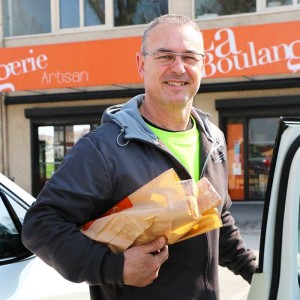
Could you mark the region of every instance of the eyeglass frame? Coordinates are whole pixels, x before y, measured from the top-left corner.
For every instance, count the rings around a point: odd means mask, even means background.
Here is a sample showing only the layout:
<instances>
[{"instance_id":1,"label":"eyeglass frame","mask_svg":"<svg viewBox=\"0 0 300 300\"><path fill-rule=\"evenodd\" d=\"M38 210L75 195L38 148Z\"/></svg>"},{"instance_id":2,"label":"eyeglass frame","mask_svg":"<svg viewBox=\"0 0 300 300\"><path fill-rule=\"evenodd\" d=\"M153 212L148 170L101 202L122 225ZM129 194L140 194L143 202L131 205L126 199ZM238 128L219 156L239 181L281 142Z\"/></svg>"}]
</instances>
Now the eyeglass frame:
<instances>
[{"instance_id":1,"label":"eyeglass frame","mask_svg":"<svg viewBox=\"0 0 300 300\"><path fill-rule=\"evenodd\" d=\"M176 56L180 56L181 58L182 63L187 66L194 66L198 64L199 62L204 60L206 56L205 55L205 54L195 52L189 51L191 52L181 52L183 53L177 52L167 51L157 50L159 51L151 52L142 52L141 54L144 56L153 56L157 54L158 53L166 54L170 54L174 56L174 57L173 61L169 62L166 62L165 66L166 65L171 65L175 62L176 58ZM202 57L198 60L196 60L194 64L188 64L184 62L182 57L189 54L194 54L199 55ZM155 58L153 59L159 59L157 58L153 57Z\"/></svg>"}]
</instances>

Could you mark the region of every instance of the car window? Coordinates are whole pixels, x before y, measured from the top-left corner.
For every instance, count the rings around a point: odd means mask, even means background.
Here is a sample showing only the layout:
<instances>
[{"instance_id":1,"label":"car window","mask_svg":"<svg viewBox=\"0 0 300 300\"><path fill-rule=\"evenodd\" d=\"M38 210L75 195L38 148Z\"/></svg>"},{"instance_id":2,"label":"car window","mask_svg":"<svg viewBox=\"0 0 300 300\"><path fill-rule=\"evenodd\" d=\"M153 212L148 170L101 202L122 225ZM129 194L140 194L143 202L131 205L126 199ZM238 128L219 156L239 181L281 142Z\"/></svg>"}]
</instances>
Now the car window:
<instances>
[{"instance_id":1,"label":"car window","mask_svg":"<svg viewBox=\"0 0 300 300\"><path fill-rule=\"evenodd\" d=\"M10 194L5 192L1 188L0 193L1 198L0 205L0 263L4 263L10 260L14 260L21 257L28 256L29 252L24 246L21 241L21 231L18 225L22 224L26 210L15 202Z\"/></svg>"}]
</instances>

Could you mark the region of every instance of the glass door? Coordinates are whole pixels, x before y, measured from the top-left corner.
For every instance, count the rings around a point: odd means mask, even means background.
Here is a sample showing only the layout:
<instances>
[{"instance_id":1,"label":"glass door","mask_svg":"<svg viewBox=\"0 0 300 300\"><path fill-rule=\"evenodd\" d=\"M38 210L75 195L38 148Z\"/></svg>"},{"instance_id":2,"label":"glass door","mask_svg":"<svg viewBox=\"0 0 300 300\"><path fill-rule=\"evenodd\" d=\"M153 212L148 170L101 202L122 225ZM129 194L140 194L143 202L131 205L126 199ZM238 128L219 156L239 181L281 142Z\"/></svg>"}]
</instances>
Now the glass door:
<instances>
[{"instance_id":1,"label":"glass door","mask_svg":"<svg viewBox=\"0 0 300 300\"><path fill-rule=\"evenodd\" d=\"M267 184L270 166L278 123L278 118L228 118L226 121L226 137L228 149L228 160L229 194L233 200L264 200Z\"/></svg>"},{"instance_id":2,"label":"glass door","mask_svg":"<svg viewBox=\"0 0 300 300\"><path fill-rule=\"evenodd\" d=\"M232 199L241 200L245 200L245 189L244 166L244 125L242 119L229 119L227 125L227 135L228 157L228 161L229 193Z\"/></svg>"}]
</instances>

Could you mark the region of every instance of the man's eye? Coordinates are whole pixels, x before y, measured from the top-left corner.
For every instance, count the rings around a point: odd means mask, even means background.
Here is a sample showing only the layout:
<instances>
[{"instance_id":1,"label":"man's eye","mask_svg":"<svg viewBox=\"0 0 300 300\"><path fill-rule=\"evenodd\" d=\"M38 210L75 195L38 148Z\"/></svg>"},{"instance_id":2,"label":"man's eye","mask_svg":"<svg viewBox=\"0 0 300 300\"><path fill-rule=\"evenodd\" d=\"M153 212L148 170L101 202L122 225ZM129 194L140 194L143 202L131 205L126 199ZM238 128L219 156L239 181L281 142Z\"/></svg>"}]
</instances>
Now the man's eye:
<instances>
[{"instance_id":1,"label":"man's eye","mask_svg":"<svg viewBox=\"0 0 300 300\"><path fill-rule=\"evenodd\" d=\"M173 60L173 56L172 55L162 54L164 55L160 55L156 58L159 60L165 60L165 61L169 60Z\"/></svg>"},{"instance_id":2,"label":"man's eye","mask_svg":"<svg viewBox=\"0 0 300 300\"><path fill-rule=\"evenodd\" d=\"M184 57L183 55L183 60L186 61L192 61L197 62L198 60L195 56L185 55Z\"/></svg>"}]
</instances>

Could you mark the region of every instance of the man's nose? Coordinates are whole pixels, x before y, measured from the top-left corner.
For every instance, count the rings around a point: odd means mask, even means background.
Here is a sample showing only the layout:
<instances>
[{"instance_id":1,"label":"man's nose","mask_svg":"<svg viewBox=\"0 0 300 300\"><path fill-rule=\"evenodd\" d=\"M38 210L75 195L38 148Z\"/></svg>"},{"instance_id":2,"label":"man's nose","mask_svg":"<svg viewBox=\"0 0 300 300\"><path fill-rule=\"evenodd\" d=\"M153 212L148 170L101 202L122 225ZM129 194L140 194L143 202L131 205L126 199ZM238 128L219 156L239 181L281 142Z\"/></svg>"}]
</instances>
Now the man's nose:
<instances>
[{"instance_id":1,"label":"man's nose","mask_svg":"<svg viewBox=\"0 0 300 300\"><path fill-rule=\"evenodd\" d=\"M182 57L178 55L176 55L174 60L171 66L172 71L179 75L184 74L186 70L185 71L185 66L182 60Z\"/></svg>"}]
</instances>

